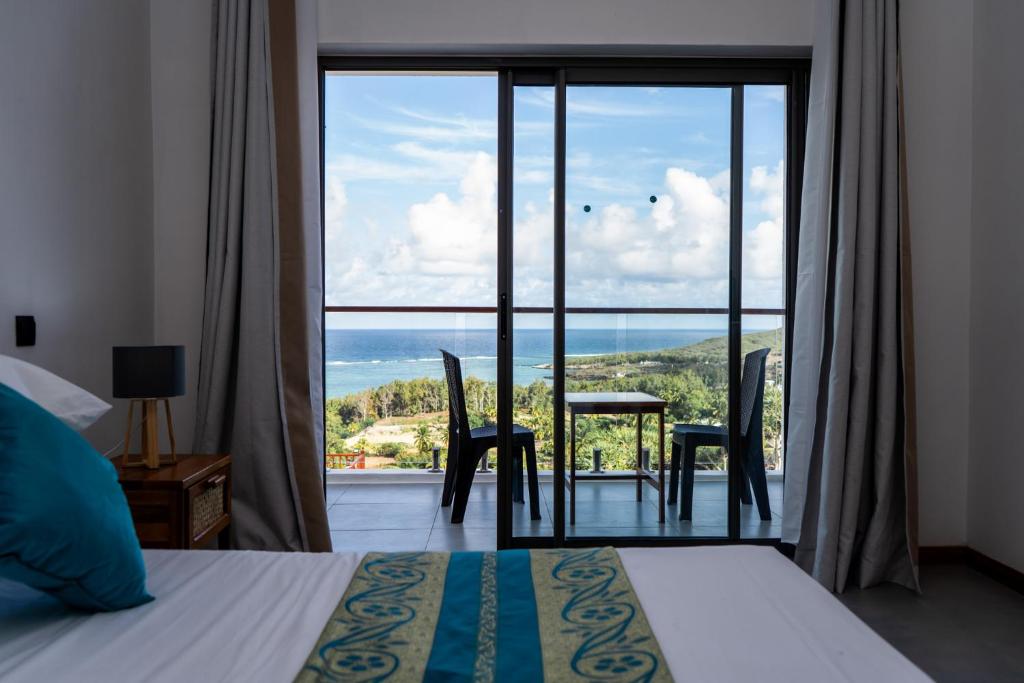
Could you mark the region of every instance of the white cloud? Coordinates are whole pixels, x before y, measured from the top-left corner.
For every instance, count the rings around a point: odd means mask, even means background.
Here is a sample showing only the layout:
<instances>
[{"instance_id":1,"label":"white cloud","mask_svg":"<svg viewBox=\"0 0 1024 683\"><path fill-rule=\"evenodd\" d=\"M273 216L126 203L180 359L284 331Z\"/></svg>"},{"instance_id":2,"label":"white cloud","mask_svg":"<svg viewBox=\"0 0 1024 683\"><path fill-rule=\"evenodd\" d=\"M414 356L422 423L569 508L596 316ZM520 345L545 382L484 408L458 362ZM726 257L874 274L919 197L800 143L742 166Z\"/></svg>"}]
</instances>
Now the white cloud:
<instances>
[{"instance_id":1,"label":"white cloud","mask_svg":"<svg viewBox=\"0 0 1024 683\"><path fill-rule=\"evenodd\" d=\"M378 159L349 154L342 154L334 157L328 162L325 169L328 175L334 175L345 182L364 181L427 181L439 177L435 171L441 173L440 178L449 178L451 172L422 165L384 161Z\"/></svg>"},{"instance_id":2,"label":"white cloud","mask_svg":"<svg viewBox=\"0 0 1024 683\"><path fill-rule=\"evenodd\" d=\"M728 291L729 209L730 177L728 169L708 177L678 165L665 170L664 189L655 204L642 208L614 203L581 221L568 220L567 288L568 305L626 305L725 306ZM774 169L755 167L748 184L759 211L766 217L744 235L744 300L746 305L779 305L782 290L784 219L784 169L781 161ZM579 214L570 210L570 218Z\"/></svg>"},{"instance_id":3,"label":"white cloud","mask_svg":"<svg viewBox=\"0 0 1024 683\"><path fill-rule=\"evenodd\" d=\"M324 256L325 262L325 287L328 292L344 288L340 281L358 265L353 263L350 267L344 256L345 251L344 220L348 203L345 185L336 175L330 174L325 179L324 209L325 231Z\"/></svg>"},{"instance_id":4,"label":"white cloud","mask_svg":"<svg viewBox=\"0 0 1024 683\"><path fill-rule=\"evenodd\" d=\"M492 304L496 275L497 246L496 161L493 155L432 149L415 143L402 143L393 149L427 169L446 169L448 176L459 174L458 191L440 192L407 208L404 225L390 231L390 239L367 237L367 231L345 224L347 200L345 185L333 175L328 175L326 202L328 225L328 301L355 303L441 305ZM610 204L585 215L579 206L567 206L567 305L617 305L725 306L728 292L729 171L706 176L681 166L667 168L657 203ZM775 168L755 167L749 179L749 195L765 218L744 234L744 305L776 305L782 275L784 169L781 161ZM550 189L545 202L526 202L514 215L515 296L518 305L545 306L552 302L553 201Z\"/></svg>"},{"instance_id":5,"label":"white cloud","mask_svg":"<svg viewBox=\"0 0 1024 683\"><path fill-rule=\"evenodd\" d=\"M361 181L420 182L459 181L464 175L466 169L478 153L474 151L462 151L426 146L418 142L404 141L393 145L389 148L405 159L397 161L383 161L378 158L348 154L335 156L327 164L327 173L347 182Z\"/></svg>"},{"instance_id":6,"label":"white cloud","mask_svg":"<svg viewBox=\"0 0 1024 683\"><path fill-rule=\"evenodd\" d=\"M454 200L445 193L438 193L426 202L412 205L407 213L411 238L408 254L413 262L406 265L425 273L450 276L469 275L487 275L494 272L496 256L496 194L497 172L494 156L478 151L470 163L460 184L460 197Z\"/></svg>"},{"instance_id":7,"label":"white cloud","mask_svg":"<svg viewBox=\"0 0 1024 683\"><path fill-rule=\"evenodd\" d=\"M472 151L462 151L427 147L418 142L407 141L394 144L391 149L409 159L424 163L428 167L431 174L444 173L447 177L461 178L464 173L464 169L482 152Z\"/></svg>"},{"instance_id":8,"label":"white cloud","mask_svg":"<svg viewBox=\"0 0 1024 683\"><path fill-rule=\"evenodd\" d=\"M496 162L494 156L483 152L467 154L427 149L410 144L401 146L400 153L431 162L426 165L444 164L462 173L457 196L440 191L425 201L411 205L406 212L405 228L394 232L386 241L367 240L364 232L342 220L344 209L333 209L327 224L327 299L329 303L453 305L491 303L496 279ZM344 186L329 176L327 202L332 208L339 203L330 196L345 197Z\"/></svg>"},{"instance_id":9,"label":"white cloud","mask_svg":"<svg viewBox=\"0 0 1024 683\"><path fill-rule=\"evenodd\" d=\"M619 195L628 194L639 195L642 191L641 186L633 182L625 181L621 178L591 174L571 173L566 175L569 190L580 188L592 191L598 195Z\"/></svg>"},{"instance_id":10,"label":"white cloud","mask_svg":"<svg viewBox=\"0 0 1024 683\"><path fill-rule=\"evenodd\" d=\"M751 190L759 199L759 209L769 217L759 222L755 227L744 236L744 272L745 278L777 281L773 283L763 283L757 286L774 285L776 290L780 287L783 273L784 217L784 194L785 182L784 163L780 160L773 171L764 166L759 166L752 169L749 185Z\"/></svg>"},{"instance_id":11,"label":"white cloud","mask_svg":"<svg viewBox=\"0 0 1024 683\"><path fill-rule=\"evenodd\" d=\"M515 304L519 306L552 306L553 288L553 189L549 189L546 201L541 205L528 201L521 212L514 215L513 244L513 288Z\"/></svg>"},{"instance_id":12,"label":"white cloud","mask_svg":"<svg viewBox=\"0 0 1024 683\"><path fill-rule=\"evenodd\" d=\"M514 159L514 181L516 185L523 184L545 184L550 186L553 181L553 170L554 160L552 156L538 155L529 155L517 154Z\"/></svg>"},{"instance_id":13,"label":"white cloud","mask_svg":"<svg viewBox=\"0 0 1024 683\"><path fill-rule=\"evenodd\" d=\"M566 104L567 113L576 115L602 117L623 118L677 117L688 112L678 107L667 107L656 104L637 104L619 101L594 95L582 96L579 89L574 89L568 94ZM554 90L537 90L518 95L516 102L549 109L554 109ZM644 89L648 95L656 95L659 91L655 89Z\"/></svg>"},{"instance_id":14,"label":"white cloud","mask_svg":"<svg viewBox=\"0 0 1024 683\"><path fill-rule=\"evenodd\" d=\"M581 302L613 295L608 300L592 302L606 304L628 298L622 305L672 304L681 306L709 304L678 300L686 289L700 288L700 282L726 278L728 270L728 189L717 176L709 179L682 168L668 168L665 174L665 191L657 202L641 213L635 208L615 203L602 208L596 216L579 223L571 221L569 241L574 251L566 258L571 265L569 288L578 290L573 295Z\"/></svg>"},{"instance_id":15,"label":"white cloud","mask_svg":"<svg viewBox=\"0 0 1024 683\"><path fill-rule=\"evenodd\" d=\"M551 182L552 172L535 168L534 170L526 170L515 173L515 181L518 185L520 183L535 184L543 184Z\"/></svg>"},{"instance_id":16,"label":"white cloud","mask_svg":"<svg viewBox=\"0 0 1024 683\"><path fill-rule=\"evenodd\" d=\"M450 116L444 116L415 110L405 107L395 107L393 110L409 118L437 125L468 131L470 135L475 137L492 138L496 137L496 121L492 118L474 119L462 115Z\"/></svg>"},{"instance_id":17,"label":"white cloud","mask_svg":"<svg viewBox=\"0 0 1024 683\"><path fill-rule=\"evenodd\" d=\"M407 120L390 121L350 115L351 120L362 128L403 138L449 143L461 141L468 142L476 142L497 139L496 119L473 119L466 117L443 117L401 108L392 109Z\"/></svg>"},{"instance_id":18,"label":"white cloud","mask_svg":"<svg viewBox=\"0 0 1024 683\"><path fill-rule=\"evenodd\" d=\"M326 178L325 199L325 220L328 225L341 223L348 203L347 195L344 183L337 176L332 174Z\"/></svg>"}]
</instances>

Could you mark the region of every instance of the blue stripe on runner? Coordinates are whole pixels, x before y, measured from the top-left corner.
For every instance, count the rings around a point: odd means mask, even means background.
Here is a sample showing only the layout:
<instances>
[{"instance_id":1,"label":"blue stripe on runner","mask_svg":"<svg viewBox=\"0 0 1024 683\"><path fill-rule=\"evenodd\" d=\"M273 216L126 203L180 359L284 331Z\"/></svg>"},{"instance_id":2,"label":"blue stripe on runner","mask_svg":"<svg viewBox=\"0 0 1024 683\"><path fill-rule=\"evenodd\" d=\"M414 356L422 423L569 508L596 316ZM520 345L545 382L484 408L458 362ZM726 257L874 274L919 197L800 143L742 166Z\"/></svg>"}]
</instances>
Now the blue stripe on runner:
<instances>
[{"instance_id":1,"label":"blue stripe on runner","mask_svg":"<svg viewBox=\"0 0 1024 683\"><path fill-rule=\"evenodd\" d=\"M423 680L426 683L473 680L480 607L480 580L483 552L453 552L450 557L445 582L443 599L439 614L432 647Z\"/></svg>"},{"instance_id":2,"label":"blue stripe on runner","mask_svg":"<svg viewBox=\"0 0 1024 683\"><path fill-rule=\"evenodd\" d=\"M543 663L530 555L528 550L506 550L498 553L497 560L498 606L498 642L496 664L496 683L534 682L543 680Z\"/></svg>"}]
</instances>

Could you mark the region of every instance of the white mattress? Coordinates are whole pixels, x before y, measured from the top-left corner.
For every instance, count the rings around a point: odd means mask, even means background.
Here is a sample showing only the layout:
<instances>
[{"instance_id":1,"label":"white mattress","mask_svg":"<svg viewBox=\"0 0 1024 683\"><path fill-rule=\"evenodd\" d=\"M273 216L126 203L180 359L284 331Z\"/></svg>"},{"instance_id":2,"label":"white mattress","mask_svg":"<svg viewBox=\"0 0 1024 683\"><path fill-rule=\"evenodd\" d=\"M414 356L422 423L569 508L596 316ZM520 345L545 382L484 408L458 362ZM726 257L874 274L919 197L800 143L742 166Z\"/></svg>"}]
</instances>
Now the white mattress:
<instances>
[{"instance_id":1,"label":"white mattress","mask_svg":"<svg viewBox=\"0 0 1024 683\"><path fill-rule=\"evenodd\" d=\"M71 615L56 601L16 584L0 580L0 680L16 681L290 681L300 669L358 565L358 554L291 554L230 551L144 551L151 591L158 600L139 608L111 614ZM705 681L915 681L929 679L812 580L772 549L746 546L619 550L622 560L676 680Z\"/></svg>"}]
</instances>

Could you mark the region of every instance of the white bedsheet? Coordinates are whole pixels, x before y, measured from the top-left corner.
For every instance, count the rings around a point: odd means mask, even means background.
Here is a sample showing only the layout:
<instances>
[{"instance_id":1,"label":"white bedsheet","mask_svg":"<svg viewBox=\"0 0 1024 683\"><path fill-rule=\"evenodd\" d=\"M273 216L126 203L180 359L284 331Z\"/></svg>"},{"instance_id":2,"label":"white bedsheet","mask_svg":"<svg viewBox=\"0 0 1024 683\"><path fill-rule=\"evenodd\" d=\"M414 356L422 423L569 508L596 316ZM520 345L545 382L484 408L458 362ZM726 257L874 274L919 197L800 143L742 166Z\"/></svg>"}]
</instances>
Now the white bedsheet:
<instances>
[{"instance_id":1,"label":"white bedsheet","mask_svg":"<svg viewBox=\"0 0 1024 683\"><path fill-rule=\"evenodd\" d=\"M0 679L7 681L291 681L305 660L358 565L359 554L287 554L228 551L145 551L150 590L158 600L133 610L88 616L70 614L53 599L0 579ZM675 678L681 681L882 681L929 680L919 670L848 611L831 595L770 548L738 547L622 549L620 555Z\"/></svg>"},{"instance_id":2,"label":"white bedsheet","mask_svg":"<svg viewBox=\"0 0 1024 683\"><path fill-rule=\"evenodd\" d=\"M620 557L676 681L795 682L868 681L874 683L929 681L928 677L852 613L831 594L773 548L752 546L724 546L652 549L620 549Z\"/></svg>"}]
</instances>

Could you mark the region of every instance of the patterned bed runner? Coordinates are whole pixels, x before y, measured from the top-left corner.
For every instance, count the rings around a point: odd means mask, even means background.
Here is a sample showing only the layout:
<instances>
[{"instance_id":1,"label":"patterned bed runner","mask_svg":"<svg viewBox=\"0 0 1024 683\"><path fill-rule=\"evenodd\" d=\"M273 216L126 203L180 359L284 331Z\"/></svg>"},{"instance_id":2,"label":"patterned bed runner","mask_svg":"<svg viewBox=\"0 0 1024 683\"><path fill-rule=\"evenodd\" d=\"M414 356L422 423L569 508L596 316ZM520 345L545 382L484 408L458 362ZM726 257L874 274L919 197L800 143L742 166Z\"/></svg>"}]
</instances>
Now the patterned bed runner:
<instances>
[{"instance_id":1,"label":"patterned bed runner","mask_svg":"<svg viewBox=\"0 0 1024 683\"><path fill-rule=\"evenodd\" d=\"M496 681L672 681L662 654L614 548L437 553L427 552L367 554L296 680L301 683L316 681Z\"/></svg>"}]
</instances>

